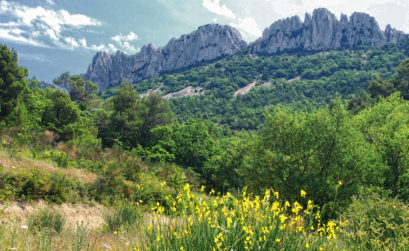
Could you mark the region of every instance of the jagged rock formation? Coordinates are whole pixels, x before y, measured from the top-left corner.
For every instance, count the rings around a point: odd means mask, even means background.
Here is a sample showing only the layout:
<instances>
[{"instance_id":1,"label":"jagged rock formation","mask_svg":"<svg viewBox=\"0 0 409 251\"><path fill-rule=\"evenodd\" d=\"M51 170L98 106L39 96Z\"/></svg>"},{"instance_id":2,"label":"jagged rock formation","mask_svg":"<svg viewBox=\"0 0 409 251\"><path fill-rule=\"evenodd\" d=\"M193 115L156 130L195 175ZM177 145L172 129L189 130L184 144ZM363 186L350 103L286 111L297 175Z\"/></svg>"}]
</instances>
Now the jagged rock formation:
<instances>
[{"instance_id":1,"label":"jagged rock formation","mask_svg":"<svg viewBox=\"0 0 409 251\"><path fill-rule=\"evenodd\" d=\"M302 50L305 51L319 51L355 47L361 45L376 46L380 46L388 42L395 42L407 36L403 32L395 30L389 24L384 32L382 32L376 20L367 14L355 12L349 18L345 15L342 15L339 21L335 15L326 9L321 8L314 10L313 15L307 14L303 23L298 16L277 21L268 28L264 30L262 37L260 38L251 45L251 52L261 54L271 54L288 51Z\"/></svg>"},{"instance_id":2,"label":"jagged rock formation","mask_svg":"<svg viewBox=\"0 0 409 251\"><path fill-rule=\"evenodd\" d=\"M199 29L187 35L182 35L179 39L173 38L164 48L157 48L151 44L144 46L139 53L132 55L127 55L123 52L119 51L112 55L105 52L99 52L94 56L93 60L88 69L87 73L83 75L86 80L90 80L97 84L100 91L106 89L119 83L127 78L131 83L155 76L163 72L167 72L182 69L199 63L216 59L224 56L231 55L246 47L246 43L242 39L239 31L229 26L223 26L216 24L210 24L197 28Z\"/></svg>"},{"instance_id":3,"label":"jagged rock formation","mask_svg":"<svg viewBox=\"0 0 409 251\"><path fill-rule=\"evenodd\" d=\"M134 55L127 55L119 50L113 55L103 52L98 52L94 57L87 71L83 76L86 80L90 80L97 84L100 92L127 79L132 83L155 76L161 73L178 70L235 53L248 47L237 30L227 25L210 24L200 27L192 33L170 40L164 48L157 48L151 44L145 45L140 52ZM340 20L332 13L326 9L315 9L312 16L306 13L304 22L297 16L277 21L264 31L262 37L249 45L250 52L257 54L273 54L281 52L302 51L321 51L355 47L360 45L381 46L388 42L396 42L406 37L404 33L395 29L388 25L385 31L381 31L377 22L374 18L364 13L354 13L349 17L342 14Z\"/></svg>"}]
</instances>

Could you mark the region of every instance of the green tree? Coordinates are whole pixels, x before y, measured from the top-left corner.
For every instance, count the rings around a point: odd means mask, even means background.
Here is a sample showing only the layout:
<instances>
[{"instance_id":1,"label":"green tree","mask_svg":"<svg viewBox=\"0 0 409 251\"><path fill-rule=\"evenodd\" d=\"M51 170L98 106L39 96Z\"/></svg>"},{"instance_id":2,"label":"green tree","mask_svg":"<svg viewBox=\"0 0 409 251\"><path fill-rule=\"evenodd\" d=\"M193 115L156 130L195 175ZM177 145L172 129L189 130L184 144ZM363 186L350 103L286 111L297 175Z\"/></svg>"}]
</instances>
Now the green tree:
<instances>
[{"instance_id":1,"label":"green tree","mask_svg":"<svg viewBox=\"0 0 409 251\"><path fill-rule=\"evenodd\" d=\"M409 130L409 103L403 100L399 97L400 93L396 93L385 99L381 99L381 101L373 107L362 111L354 119L358 129L362 132L367 142L369 142L374 150L374 154L379 155L380 159L377 169L369 170L366 176L371 178L370 183L391 190L393 196L398 196L406 200L409 199Z\"/></svg>"},{"instance_id":2,"label":"green tree","mask_svg":"<svg viewBox=\"0 0 409 251\"><path fill-rule=\"evenodd\" d=\"M139 115L142 121L142 124L140 130L140 140L143 145L148 145L151 139L151 135L150 131L157 126L161 126L170 123L173 117L168 101L163 99L161 94L157 93L153 93L142 99L142 108L139 112Z\"/></svg>"},{"instance_id":3,"label":"green tree","mask_svg":"<svg viewBox=\"0 0 409 251\"><path fill-rule=\"evenodd\" d=\"M28 71L23 67L18 66L18 56L15 50L10 51L10 49L5 45L0 45L0 120L2 120L10 114L17 105L19 96L22 91L27 87L27 81L24 77L28 76Z\"/></svg>"},{"instance_id":4,"label":"green tree","mask_svg":"<svg viewBox=\"0 0 409 251\"><path fill-rule=\"evenodd\" d=\"M292 111L288 109L278 109L266 118L267 122L245 158L247 159L242 174L250 188L261 193L266 188L273 188L280 192L284 199L292 200L300 200L300 189L307 191L310 199L322 206L327 217L331 216L338 208L346 205L350 200L350 196L356 192L358 187L362 182L362 169L370 169L370 155L366 150L366 145L359 132L352 127L349 114L339 100L338 100L329 107L320 109L311 113ZM340 190L338 181L343 184Z\"/></svg>"},{"instance_id":5,"label":"green tree","mask_svg":"<svg viewBox=\"0 0 409 251\"><path fill-rule=\"evenodd\" d=\"M139 114L142 108L140 100L137 93L127 81L122 83L118 90L109 102L112 104L112 110L111 115L100 111L97 121L97 125L99 129L98 135L102 138L102 142L105 147L110 147L117 143L122 145L126 150L137 146L140 142L139 138L140 128L143 122Z\"/></svg>"},{"instance_id":6,"label":"green tree","mask_svg":"<svg viewBox=\"0 0 409 251\"><path fill-rule=\"evenodd\" d=\"M74 138L75 128L74 124L80 119L80 114L76 104L72 102L68 94L60 90L51 89L47 94L48 103L42 116L42 123L45 128L55 132L59 134L59 139L64 141L69 140Z\"/></svg>"}]
</instances>

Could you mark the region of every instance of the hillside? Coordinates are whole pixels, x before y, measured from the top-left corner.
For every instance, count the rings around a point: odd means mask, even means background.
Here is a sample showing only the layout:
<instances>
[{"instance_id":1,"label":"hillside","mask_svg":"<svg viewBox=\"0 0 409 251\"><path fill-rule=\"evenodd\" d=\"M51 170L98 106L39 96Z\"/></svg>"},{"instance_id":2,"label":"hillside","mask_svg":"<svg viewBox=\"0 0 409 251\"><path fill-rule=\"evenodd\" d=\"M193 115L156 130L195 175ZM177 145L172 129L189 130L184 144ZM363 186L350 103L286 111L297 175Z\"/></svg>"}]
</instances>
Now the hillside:
<instances>
[{"instance_id":1,"label":"hillside","mask_svg":"<svg viewBox=\"0 0 409 251\"><path fill-rule=\"evenodd\" d=\"M60 74L51 86L29 77L29 70L19 65L19 52L0 44L0 250L326 250L406 250L409 242L409 39L389 26L382 32L374 19L363 13L337 19L325 9L318 9L302 22L296 18L281 20L266 30L262 38L249 45L243 43L237 31L228 26L208 25L191 34L172 40L163 48L148 46L136 55L98 53L86 75ZM266 53L254 52L266 48Z\"/></svg>"},{"instance_id":2,"label":"hillside","mask_svg":"<svg viewBox=\"0 0 409 251\"><path fill-rule=\"evenodd\" d=\"M181 122L193 118L202 118L235 129L255 129L264 121L263 114L266 109L271 110L276 105L281 104L307 110L330 103L334 98L339 97L345 100L349 100L367 91L368 83L378 76L385 79L390 79L396 76L394 70L404 58L409 57L409 40L405 39L397 43L390 43L381 47L368 47L362 46L355 49L341 50L313 53L290 53L273 56L256 56L247 52L225 58L212 63L204 64L171 74L166 74L134 84L136 90L143 95L151 90L160 91L162 95L170 95L186 88L200 88L200 92L193 92L194 95L170 99L172 110ZM245 94L235 96L235 92L255 82L255 86L247 90ZM115 93L115 88L105 91L103 96L108 97Z\"/></svg>"}]
</instances>

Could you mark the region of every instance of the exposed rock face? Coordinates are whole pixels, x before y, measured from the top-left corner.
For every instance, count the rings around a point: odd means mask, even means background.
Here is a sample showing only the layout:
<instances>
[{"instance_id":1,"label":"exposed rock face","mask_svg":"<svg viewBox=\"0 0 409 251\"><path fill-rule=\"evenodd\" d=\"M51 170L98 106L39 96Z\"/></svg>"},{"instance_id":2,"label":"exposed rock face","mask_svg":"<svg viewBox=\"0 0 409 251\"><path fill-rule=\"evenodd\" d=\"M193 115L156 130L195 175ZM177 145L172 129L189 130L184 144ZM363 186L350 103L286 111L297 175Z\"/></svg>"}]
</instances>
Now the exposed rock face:
<instances>
[{"instance_id":1,"label":"exposed rock face","mask_svg":"<svg viewBox=\"0 0 409 251\"><path fill-rule=\"evenodd\" d=\"M223 26L216 24L211 24L200 27L192 33L187 35L183 35L179 38L170 40L166 46L162 48L157 48L151 44L144 46L139 53L131 56L119 51L112 55L105 52L98 52L93 59L84 78L92 81L98 85L100 91L104 90L121 82L126 78L131 82L135 82L158 75L159 73L177 70L184 68L203 62L208 61L232 54L246 47L246 42L243 41L239 32L235 29L229 26Z\"/></svg>"},{"instance_id":2,"label":"exposed rock face","mask_svg":"<svg viewBox=\"0 0 409 251\"><path fill-rule=\"evenodd\" d=\"M339 21L334 14L323 8L314 10L313 15L306 14L304 22L297 16L277 21L268 28L264 30L263 36L256 41L251 46L252 52L262 54L272 54L280 52L299 50L310 51L317 51L355 47L360 45L379 46L389 42L395 42L405 37L404 33L387 26L383 33L378 24L374 18L364 13L353 13L349 18L345 15L342 15Z\"/></svg>"},{"instance_id":3,"label":"exposed rock face","mask_svg":"<svg viewBox=\"0 0 409 251\"><path fill-rule=\"evenodd\" d=\"M134 55L127 55L119 50L116 54L109 54L105 52L98 52L94 57L87 71L83 76L86 80L90 80L97 84L101 91L118 84L127 78L131 83L156 76L161 73L182 69L200 63L216 59L224 56L231 55L247 47L240 34L237 30L229 26L223 26L216 24L211 24L200 27L192 33L170 40L164 48L157 48L151 44L145 45L140 52ZM304 22L297 16L277 21L264 31L262 37L257 40L249 46L251 52L258 54L273 54L281 52L302 51L321 51L355 47L360 45L381 46L388 42L396 42L408 36L404 33L395 29L388 25L385 31L381 31L378 24L374 18L364 13L354 13L349 17L342 14L339 21L335 15L324 8L314 10L312 16L306 13Z\"/></svg>"}]
</instances>

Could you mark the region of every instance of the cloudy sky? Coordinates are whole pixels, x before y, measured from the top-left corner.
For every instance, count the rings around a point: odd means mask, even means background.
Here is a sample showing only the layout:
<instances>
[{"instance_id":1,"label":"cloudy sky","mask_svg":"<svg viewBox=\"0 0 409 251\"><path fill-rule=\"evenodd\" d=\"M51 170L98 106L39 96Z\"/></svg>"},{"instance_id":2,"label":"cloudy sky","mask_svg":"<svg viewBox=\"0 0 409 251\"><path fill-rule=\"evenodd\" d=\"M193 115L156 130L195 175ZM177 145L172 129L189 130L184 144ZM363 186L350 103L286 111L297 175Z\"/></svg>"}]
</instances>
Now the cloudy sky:
<instances>
[{"instance_id":1,"label":"cloudy sky","mask_svg":"<svg viewBox=\"0 0 409 251\"><path fill-rule=\"evenodd\" d=\"M250 42L256 39L266 27L276 20L294 15L298 15L303 19L305 12L311 13L315 8L322 7L327 8L338 16L342 13L349 15L356 11L368 13L377 19L382 29L389 23L394 27L409 33L409 0L246 0L82 0L0 0L0 44L5 44L18 51L20 64L28 68L31 76L35 76L40 80L50 81L63 72L68 71L73 74L84 73L96 52L102 50L113 53L117 50L121 50L129 54L135 54L145 43L152 43L158 46L163 46L173 37L192 32L199 26L209 23L229 24L240 30L244 39Z\"/></svg>"}]
</instances>

